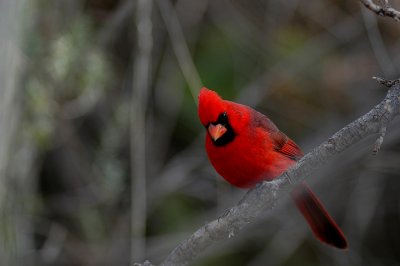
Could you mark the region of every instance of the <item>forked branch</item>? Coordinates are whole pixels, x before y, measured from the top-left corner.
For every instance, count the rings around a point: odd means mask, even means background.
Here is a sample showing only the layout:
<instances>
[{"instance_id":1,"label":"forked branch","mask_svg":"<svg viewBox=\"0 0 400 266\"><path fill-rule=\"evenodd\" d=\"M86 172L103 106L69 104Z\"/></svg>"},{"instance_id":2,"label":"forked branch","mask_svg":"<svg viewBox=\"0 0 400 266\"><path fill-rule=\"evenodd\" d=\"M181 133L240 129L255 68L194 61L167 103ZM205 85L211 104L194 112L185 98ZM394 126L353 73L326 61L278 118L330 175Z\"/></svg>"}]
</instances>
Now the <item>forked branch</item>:
<instances>
[{"instance_id":1,"label":"forked branch","mask_svg":"<svg viewBox=\"0 0 400 266\"><path fill-rule=\"evenodd\" d=\"M372 0L360 0L363 5L378 15L381 16L391 17L392 18L398 22L400 22L400 12L389 5L388 1L386 0L381 0L382 4L380 5L375 4Z\"/></svg>"}]
</instances>

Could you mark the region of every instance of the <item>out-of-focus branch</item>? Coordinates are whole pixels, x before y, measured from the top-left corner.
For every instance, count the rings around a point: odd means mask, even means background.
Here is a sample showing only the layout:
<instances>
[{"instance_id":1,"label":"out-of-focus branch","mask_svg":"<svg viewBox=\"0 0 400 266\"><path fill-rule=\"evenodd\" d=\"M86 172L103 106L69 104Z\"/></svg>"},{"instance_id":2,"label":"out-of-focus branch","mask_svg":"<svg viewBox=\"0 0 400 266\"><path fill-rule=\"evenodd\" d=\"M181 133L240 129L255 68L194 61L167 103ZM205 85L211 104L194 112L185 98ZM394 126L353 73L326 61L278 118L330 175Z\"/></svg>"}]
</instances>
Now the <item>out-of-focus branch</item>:
<instances>
[{"instance_id":1,"label":"out-of-focus branch","mask_svg":"<svg viewBox=\"0 0 400 266\"><path fill-rule=\"evenodd\" d=\"M18 132L18 128L20 108L18 97L20 94L18 90L20 86L19 81L23 67L23 52L21 52L23 27L27 20L22 19L28 17L26 12L28 9L26 0L5 0L0 2L0 59L0 167L0 265L31 265L32 261L28 261L24 262L23 256L25 251L32 248L29 238L30 219L26 212L26 205L23 200L32 196L25 192L30 191L28 179L33 175L18 175L13 160L17 151L15 150L16 136ZM28 166L24 164L25 161L19 161L18 170L24 171Z\"/></svg>"},{"instance_id":2,"label":"out-of-focus branch","mask_svg":"<svg viewBox=\"0 0 400 266\"><path fill-rule=\"evenodd\" d=\"M184 37L183 32L174 8L169 0L157 0L158 5L163 19L170 37L171 44L178 61L179 65L188 85L193 98L197 104L197 98L198 90L201 88L202 84L200 77L195 66L188 47Z\"/></svg>"},{"instance_id":3,"label":"out-of-focus branch","mask_svg":"<svg viewBox=\"0 0 400 266\"><path fill-rule=\"evenodd\" d=\"M397 10L393 8L388 4L387 0L385 0L385 6L381 6L376 4L371 0L360 0L360 1L364 6L372 11L378 15L383 16L390 17L399 22L400 22L400 12Z\"/></svg>"},{"instance_id":4,"label":"out-of-focus branch","mask_svg":"<svg viewBox=\"0 0 400 266\"><path fill-rule=\"evenodd\" d=\"M384 100L367 113L350 124L340 130L327 140L305 156L292 168L275 180L271 182L264 182L255 188L249 191L239 203L217 219L200 228L173 250L161 265L165 266L174 265L186 265L196 257L201 252L215 242L233 236L245 226L256 218L260 213L266 209L271 210L279 201L279 199L288 194L288 191L296 184L301 181L313 171L334 156L344 151L357 142L370 135L378 133L381 128L385 127L399 114L400 108L400 83L393 83L395 85L390 88Z\"/></svg>"},{"instance_id":5,"label":"out-of-focus branch","mask_svg":"<svg viewBox=\"0 0 400 266\"><path fill-rule=\"evenodd\" d=\"M116 34L120 31L121 26L124 25L125 21L132 15L135 4L136 6L136 1L126 0L126 1L120 4L117 9L112 16L109 21L105 26L100 32L97 41L98 41L100 45L107 45L114 39Z\"/></svg>"},{"instance_id":6,"label":"out-of-focus branch","mask_svg":"<svg viewBox=\"0 0 400 266\"><path fill-rule=\"evenodd\" d=\"M132 93L130 134L131 136L130 150L131 156L131 171L132 175L131 186L131 261L142 260L145 252L146 211L146 136L145 132L146 124L146 105L148 96L151 67L151 55L153 43L152 32L152 0L139 0L137 3L136 22L137 28L137 51L134 66Z\"/></svg>"},{"instance_id":7,"label":"out-of-focus branch","mask_svg":"<svg viewBox=\"0 0 400 266\"><path fill-rule=\"evenodd\" d=\"M383 40L382 35L378 26L377 19L376 15L372 13L365 8L362 8L361 11L363 19L371 47L380 68L385 76L390 77L397 73L396 65L395 65L385 44Z\"/></svg>"}]
</instances>

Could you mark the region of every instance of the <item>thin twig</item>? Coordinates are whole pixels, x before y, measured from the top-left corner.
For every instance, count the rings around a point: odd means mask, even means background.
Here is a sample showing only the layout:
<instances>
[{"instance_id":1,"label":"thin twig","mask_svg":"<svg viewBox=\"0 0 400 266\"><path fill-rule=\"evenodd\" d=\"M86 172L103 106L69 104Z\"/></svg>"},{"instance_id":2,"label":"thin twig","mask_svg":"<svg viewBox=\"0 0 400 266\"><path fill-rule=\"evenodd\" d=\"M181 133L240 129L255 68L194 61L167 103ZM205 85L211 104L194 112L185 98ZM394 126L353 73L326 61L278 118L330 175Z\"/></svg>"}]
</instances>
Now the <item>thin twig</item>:
<instances>
[{"instance_id":1,"label":"thin twig","mask_svg":"<svg viewBox=\"0 0 400 266\"><path fill-rule=\"evenodd\" d=\"M142 263L134 263L133 266L155 266L152 264L147 260Z\"/></svg>"},{"instance_id":2,"label":"thin twig","mask_svg":"<svg viewBox=\"0 0 400 266\"><path fill-rule=\"evenodd\" d=\"M131 116L130 134L131 136L130 150L131 156L131 174L132 172L131 190L131 261L140 261L144 258L145 248L146 214L146 136L145 132L146 122L146 106L150 84L151 58L151 54L153 41L152 36L152 23L151 19L152 11L152 0L138 0L137 5L136 21L137 29L137 52L134 67L132 93Z\"/></svg>"},{"instance_id":3,"label":"thin twig","mask_svg":"<svg viewBox=\"0 0 400 266\"><path fill-rule=\"evenodd\" d=\"M395 86L395 85L400 83L400 79L392 80L387 80L383 78L374 76L374 77L371 78L375 80L379 83L389 88L393 86Z\"/></svg>"},{"instance_id":4,"label":"thin twig","mask_svg":"<svg viewBox=\"0 0 400 266\"><path fill-rule=\"evenodd\" d=\"M377 154L380 149L384 139L386 132L386 126L383 126L380 130L380 132L379 130L380 135L376 141L374 146L373 153L375 155Z\"/></svg>"},{"instance_id":5,"label":"thin twig","mask_svg":"<svg viewBox=\"0 0 400 266\"><path fill-rule=\"evenodd\" d=\"M253 221L260 213L266 209L270 210L278 203L280 198L288 194L288 192L293 186L286 176L290 176L293 183L298 183L324 163L325 163L334 156L344 151L357 142L387 126L399 113L400 109L400 84L396 83L393 87L390 88L385 99L366 114L340 130L327 140L305 156L292 168L275 180L271 182L263 182L255 188L249 191L239 203L217 219L205 225L192 234L189 238L184 241L173 250L161 265L165 266L174 265L186 265L196 257L201 252L212 244L219 240L225 239L234 235L249 223Z\"/></svg>"},{"instance_id":6,"label":"thin twig","mask_svg":"<svg viewBox=\"0 0 400 266\"><path fill-rule=\"evenodd\" d=\"M397 21L398 22L400 22L400 12L397 10L391 7L390 6L387 1L385 2L384 6L381 6L376 4L371 0L360 0L360 1L364 6L372 11L378 15L383 16L390 17Z\"/></svg>"}]
</instances>

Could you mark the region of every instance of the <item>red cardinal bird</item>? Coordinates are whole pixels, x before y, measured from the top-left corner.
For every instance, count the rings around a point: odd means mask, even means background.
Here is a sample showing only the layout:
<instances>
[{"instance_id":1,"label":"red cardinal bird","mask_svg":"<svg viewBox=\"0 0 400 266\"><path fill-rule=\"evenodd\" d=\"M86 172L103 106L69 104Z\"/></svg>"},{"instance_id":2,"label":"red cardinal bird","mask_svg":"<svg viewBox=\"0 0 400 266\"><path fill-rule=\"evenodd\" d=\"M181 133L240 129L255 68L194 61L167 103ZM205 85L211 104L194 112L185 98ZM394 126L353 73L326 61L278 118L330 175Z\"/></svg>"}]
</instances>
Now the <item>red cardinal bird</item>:
<instances>
[{"instance_id":1,"label":"red cardinal bird","mask_svg":"<svg viewBox=\"0 0 400 266\"><path fill-rule=\"evenodd\" d=\"M206 88L202 88L199 95L198 115L207 132L206 139L206 149L209 159L216 170L223 178L233 185L240 188L250 188L259 182L265 180L269 181L279 176L304 155L297 144L280 131L268 117L247 106L222 99L217 93ZM323 242L341 249L347 249L347 241L341 230L325 209L322 204L306 183L302 182L292 191L291 195L298 208L310 226L316 237Z\"/></svg>"}]
</instances>

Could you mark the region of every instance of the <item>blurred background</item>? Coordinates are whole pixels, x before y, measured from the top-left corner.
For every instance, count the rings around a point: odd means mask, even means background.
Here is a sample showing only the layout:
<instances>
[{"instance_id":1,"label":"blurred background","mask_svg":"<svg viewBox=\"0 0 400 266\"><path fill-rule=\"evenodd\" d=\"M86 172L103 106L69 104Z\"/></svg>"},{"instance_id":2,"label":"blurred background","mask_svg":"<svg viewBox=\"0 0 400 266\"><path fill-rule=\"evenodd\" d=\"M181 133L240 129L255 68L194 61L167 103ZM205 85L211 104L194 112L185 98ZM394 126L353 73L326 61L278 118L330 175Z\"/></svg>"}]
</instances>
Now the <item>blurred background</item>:
<instances>
[{"instance_id":1,"label":"blurred background","mask_svg":"<svg viewBox=\"0 0 400 266\"><path fill-rule=\"evenodd\" d=\"M0 0L0 265L38 265L51 266L127 265L147 259L158 265L176 245L205 223L214 219L238 201L246 191L233 188L215 173L207 159L204 148L204 130L198 121L195 99L201 85L212 88L226 98L250 105L266 114L307 152L347 124L369 110L384 97L387 91L370 77L400 78L400 24L389 18L378 17L354 0L215 1L181 0ZM344 252L325 246L315 239L301 216L289 200L260 217L237 235L214 245L196 259L193 265L400 265L400 259L400 175L400 122L399 118L391 123L381 151L375 157L372 153L375 137L368 138L334 159L307 180L347 235L350 248ZM393 7L400 7L399 1L393 1Z\"/></svg>"}]
</instances>

